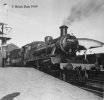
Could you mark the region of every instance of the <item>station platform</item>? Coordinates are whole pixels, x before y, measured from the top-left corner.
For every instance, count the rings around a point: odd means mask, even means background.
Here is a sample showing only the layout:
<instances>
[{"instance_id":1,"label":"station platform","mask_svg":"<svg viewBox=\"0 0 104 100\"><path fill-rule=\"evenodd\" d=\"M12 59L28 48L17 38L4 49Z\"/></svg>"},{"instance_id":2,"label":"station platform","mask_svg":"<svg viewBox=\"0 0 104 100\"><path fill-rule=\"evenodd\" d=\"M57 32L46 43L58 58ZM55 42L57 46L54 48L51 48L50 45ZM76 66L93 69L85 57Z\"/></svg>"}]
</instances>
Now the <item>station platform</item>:
<instances>
[{"instance_id":1,"label":"station platform","mask_svg":"<svg viewBox=\"0 0 104 100\"><path fill-rule=\"evenodd\" d=\"M20 67L22 68L14 67L8 67L6 68L0 68L0 100L102 100L102 98L92 93L85 90L81 89L76 86L70 84L58 79L48 75L33 68L26 68Z\"/></svg>"}]
</instances>

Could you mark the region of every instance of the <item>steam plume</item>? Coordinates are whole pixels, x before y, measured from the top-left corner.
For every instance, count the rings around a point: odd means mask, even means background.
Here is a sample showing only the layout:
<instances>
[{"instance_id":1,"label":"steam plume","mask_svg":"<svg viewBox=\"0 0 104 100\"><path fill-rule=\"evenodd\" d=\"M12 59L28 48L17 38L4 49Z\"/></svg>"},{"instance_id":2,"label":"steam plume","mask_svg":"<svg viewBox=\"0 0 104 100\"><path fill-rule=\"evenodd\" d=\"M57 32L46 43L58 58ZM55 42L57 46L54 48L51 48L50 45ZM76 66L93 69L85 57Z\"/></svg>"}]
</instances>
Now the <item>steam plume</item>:
<instances>
[{"instance_id":1,"label":"steam plume","mask_svg":"<svg viewBox=\"0 0 104 100\"><path fill-rule=\"evenodd\" d=\"M73 6L71 10L70 15L65 19L63 24L66 25L71 25L74 21L78 21L81 20L86 17L89 17L94 14L97 13L101 12L104 13L104 0L83 0L85 1L82 0L82 1Z\"/></svg>"}]
</instances>

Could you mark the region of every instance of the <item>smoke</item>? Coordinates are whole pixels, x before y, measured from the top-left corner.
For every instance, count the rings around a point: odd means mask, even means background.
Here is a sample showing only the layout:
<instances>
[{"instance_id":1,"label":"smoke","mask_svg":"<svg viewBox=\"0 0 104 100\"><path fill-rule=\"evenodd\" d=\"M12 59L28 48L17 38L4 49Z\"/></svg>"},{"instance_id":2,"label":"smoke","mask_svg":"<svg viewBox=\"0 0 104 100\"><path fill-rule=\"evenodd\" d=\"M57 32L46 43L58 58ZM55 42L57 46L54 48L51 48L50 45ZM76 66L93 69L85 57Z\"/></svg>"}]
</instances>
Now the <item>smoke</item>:
<instances>
[{"instance_id":1,"label":"smoke","mask_svg":"<svg viewBox=\"0 0 104 100\"><path fill-rule=\"evenodd\" d=\"M69 16L65 19L63 24L66 25L71 25L73 22L82 20L83 19L91 16L92 15L96 14L97 13L104 13L104 0L81 0L83 1L79 2L71 8L71 11Z\"/></svg>"}]
</instances>

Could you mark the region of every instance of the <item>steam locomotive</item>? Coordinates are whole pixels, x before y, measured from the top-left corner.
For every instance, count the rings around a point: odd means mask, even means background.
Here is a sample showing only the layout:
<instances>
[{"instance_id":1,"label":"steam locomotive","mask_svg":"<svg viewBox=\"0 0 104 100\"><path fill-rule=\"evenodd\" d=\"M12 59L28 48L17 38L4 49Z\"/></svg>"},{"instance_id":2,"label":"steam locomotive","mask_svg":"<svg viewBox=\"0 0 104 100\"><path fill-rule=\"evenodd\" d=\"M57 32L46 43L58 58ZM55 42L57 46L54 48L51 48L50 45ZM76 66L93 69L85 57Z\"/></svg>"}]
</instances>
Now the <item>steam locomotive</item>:
<instances>
[{"instance_id":1,"label":"steam locomotive","mask_svg":"<svg viewBox=\"0 0 104 100\"><path fill-rule=\"evenodd\" d=\"M100 42L96 40L84 38L77 38L72 34L67 34L67 31L68 27L64 25L60 27L60 36L57 38L53 39L52 36L47 36L45 37L45 41L35 41L31 43L25 45L17 52L15 52L15 49L10 55L10 59L11 65L9 66L20 66L33 67L44 72L49 74L55 77L57 77L65 81L73 81L79 83L85 83L89 76L92 76L92 71L87 71L92 69L96 70L100 70L99 69L98 65L95 69L95 63L94 65L95 61L97 66L96 57L93 58L94 62L92 63L88 63L88 61L86 53L85 54L84 56L77 56L76 53L81 50L85 50L86 51L86 47L82 45L80 41L84 42L84 44L86 40L87 42L91 42L95 43L91 45L90 48L97 47L104 45L104 43Z\"/></svg>"},{"instance_id":2,"label":"steam locomotive","mask_svg":"<svg viewBox=\"0 0 104 100\"><path fill-rule=\"evenodd\" d=\"M82 60L75 60L77 59L76 54L76 52L80 50L84 50L86 48L80 45L79 46L79 42L77 38L72 34L67 34L67 31L68 27L64 25L60 27L60 36L58 38L54 39L50 36L46 36L45 39L45 41L36 41L32 43L26 45L22 47L21 51L22 51L23 64L26 66L33 67L35 67L37 69L52 75L61 79L66 80L67 77L65 76L71 76L71 80L73 78L73 74L75 75L75 70L77 73L77 70L80 71L80 65L78 68L73 71L73 67L74 66L70 63L80 62L79 63L84 61ZM83 71L83 77L85 77L85 71ZM72 70L73 72L72 74ZM77 74L76 76L78 76ZM81 77L82 79L82 76Z\"/></svg>"}]
</instances>

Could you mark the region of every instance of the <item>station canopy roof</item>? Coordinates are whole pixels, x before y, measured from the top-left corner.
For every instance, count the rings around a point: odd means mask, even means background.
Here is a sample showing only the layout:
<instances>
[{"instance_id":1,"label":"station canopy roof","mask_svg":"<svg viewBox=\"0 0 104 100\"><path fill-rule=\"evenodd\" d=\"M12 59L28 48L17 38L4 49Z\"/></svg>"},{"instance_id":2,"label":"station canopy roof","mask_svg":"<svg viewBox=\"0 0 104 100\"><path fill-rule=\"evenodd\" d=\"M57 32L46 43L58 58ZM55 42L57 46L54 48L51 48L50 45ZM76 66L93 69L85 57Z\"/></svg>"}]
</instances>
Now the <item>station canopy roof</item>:
<instances>
[{"instance_id":1,"label":"station canopy roof","mask_svg":"<svg viewBox=\"0 0 104 100\"><path fill-rule=\"evenodd\" d=\"M78 38L79 44L79 50L83 50L95 48L102 47L104 44L104 43L93 39L85 38Z\"/></svg>"}]
</instances>

